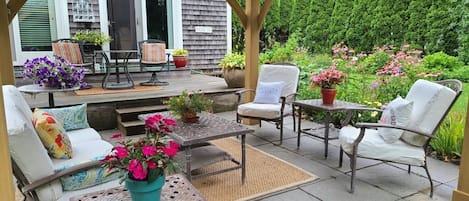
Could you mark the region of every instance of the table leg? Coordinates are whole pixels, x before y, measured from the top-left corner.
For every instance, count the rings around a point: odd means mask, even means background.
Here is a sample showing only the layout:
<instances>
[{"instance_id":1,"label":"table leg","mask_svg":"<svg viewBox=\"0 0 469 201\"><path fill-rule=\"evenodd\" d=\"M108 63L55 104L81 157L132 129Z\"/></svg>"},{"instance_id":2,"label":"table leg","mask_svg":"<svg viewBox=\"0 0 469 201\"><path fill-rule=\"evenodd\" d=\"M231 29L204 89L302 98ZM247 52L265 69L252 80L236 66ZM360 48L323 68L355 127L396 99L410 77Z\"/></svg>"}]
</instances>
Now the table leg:
<instances>
[{"instance_id":1,"label":"table leg","mask_svg":"<svg viewBox=\"0 0 469 201\"><path fill-rule=\"evenodd\" d=\"M186 167L186 173L187 177L189 180L190 181L192 180L191 175L191 164L190 166L191 160L191 148L192 147L188 146L187 147L185 150Z\"/></svg>"},{"instance_id":2,"label":"table leg","mask_svg":"<svg viewBox=\"0 0 469 201\"><path fill-rule=\"evenodd\" d=\"M324 155L327 160L328 153L328 149L329 133L330 116L330 113L328 112L326 112L325 121L325 125L324 138L325 148L324 153L325 151Z\"/></svg>"},{"instance_id":3,"label":"table leg","mask_svg":"<svg viewBox=\"0 0 469 201\"><path fill-rule=\"evenodd\" d=\"M49 92L48 95L49 107L51 108L55 107L54 97L53 93Z\"/></svg>"},{"instance_id":4,"label":"table leg","mask_svg":"<svg viewBox=\"0 0 469 201\"><path fill-rule=\"evenodd\" d=\"M116 83L120 83L120 74L119 76L120 71L119 73L118 59L116 57Z\"/></svg>"},{"instance_id":5,"label":"table leg","mask_svg":"<svg viewBox=\"0 0 469 201\"><path fill-rule=\"evenodd\" d=\"M297 135L297 148L301 147L300 146L301 129L301 122L302 112L302 108L303 107L299 106L298 111L299 116L298 120Z\"/></svg>"},{"instance_id":6,"label":"table leg","mask_svg":"<svg viewBox=\"0 0 469 201\"><path fill-rule=\"evenodd\" d=\"M245 148L245 135L242 135L241 138L241 146L242 156L241 163L242 179L242 183L244 186L245 182L246 174L245 168L246 164L244 163L246 163Z\"/></svg>"}]
</instances>

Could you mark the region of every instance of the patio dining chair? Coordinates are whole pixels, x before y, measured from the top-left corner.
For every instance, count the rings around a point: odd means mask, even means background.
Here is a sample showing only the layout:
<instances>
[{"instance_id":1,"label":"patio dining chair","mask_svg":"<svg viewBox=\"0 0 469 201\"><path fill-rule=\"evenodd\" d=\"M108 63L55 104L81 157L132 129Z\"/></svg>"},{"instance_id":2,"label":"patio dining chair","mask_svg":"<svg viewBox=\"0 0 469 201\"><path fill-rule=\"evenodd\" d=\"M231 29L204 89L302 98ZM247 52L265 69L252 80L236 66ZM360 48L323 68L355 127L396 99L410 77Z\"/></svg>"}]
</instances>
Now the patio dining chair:
<instances>
[{"instance_id":1,"label":"patio dining chair","mask_svg":"<svg viewBox=\"0 0 469 201\"><path fill-rule=\"evenodd\" d=\"M90 71L94 74L95 72L94 64L92 63L86 63L85 64L83 54L84 56L83 49L82 44L81 44L77 41L73 39L57 39L59 40L52 41L52 47L53 53L55 56L59 56L63 58L69 62L73 65L80 67L84 67L86 69Z\"/></svg>"},{"instance_id":2,"label":"patio dining chair","mask_svg":"<svg viewBox=\"0 0 469 201\"><path fill-rule=\"evenodd\" d=\"M263 65L260 72L257 85L256 90L250 89L246 89L236 92L238 99L238 103L236 120L239 124L242 118L256 119L259 120L259 126L261 126L261 121L270 121L275 123L278 130L280 130L280 144L282 144L283 138L284 117L290 115L293 117L293 124L295 125L294 107L292 107L292 103L295 99L299 78L299 68L291 64L281 63L283 64ZM242 103L241 98L245 92L255 93L254 102Z\"/></svg>"},{"instance_id":3,"label":"patio dining chair","mask_svg":"<svg viewBox=\"0 0 469 201\"><path fill-rule=\"evenodd\" d=\"M169 58L170 54L166 54L166 46L164 41L152 39L140 41L138 43L138 47L140 62L140 70L143 72L144 68L152 72L150 80L139 84L141 85L154 86L165 86L169 84L168 82L159 81L157 78L157 72L161 71L165 68L169 71Z\"/></svg>"},{"instance_id":4,"label":"patio dining chair","mask_svg":"<svg viewBox=\"0 0 469 201\"><path fill-rule=\"evenodd\" d=\"M436 138L435 133L441 123L461 93L462 91L462 83L457 80L445 80L433 82L422 80L418 80L412 86L405 99L399 97L389 103L382 112L382 115L379 123L355 123L355 127L349 126L343 127L340 131L339 135L340 145L340 157L339 167L342 167L343 152L350 158L351 176L350 191L354 193L354 180L356 176L357 162L357 157L407 165L409 174L412 166L424 167L430 183L430 197L433 197L433 183L428 168L426 157L429 153L427 147L432 139ZM368 110L365 108L356 110Z\"/></svg>"}]
</instances>

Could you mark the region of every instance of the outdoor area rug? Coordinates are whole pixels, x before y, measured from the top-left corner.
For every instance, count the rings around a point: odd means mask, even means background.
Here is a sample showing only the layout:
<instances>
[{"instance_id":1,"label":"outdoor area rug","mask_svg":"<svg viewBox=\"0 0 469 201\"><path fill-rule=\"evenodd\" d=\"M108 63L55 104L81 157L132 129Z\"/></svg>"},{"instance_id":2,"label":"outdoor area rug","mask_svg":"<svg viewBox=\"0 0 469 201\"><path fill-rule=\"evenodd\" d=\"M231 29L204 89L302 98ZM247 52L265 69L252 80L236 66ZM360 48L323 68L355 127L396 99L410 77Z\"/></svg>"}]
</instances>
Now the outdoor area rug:
<instances>
[{"instance_id":1,"label":"outdoor area rug","mask_svg":"<svg viewBox=\"0 0 469 201\"><path fill-rule=\"evenodd\" d=\"M242 186L241 177L241 169L212 176L199 178L192 180L193 185L201 192L208 201L218 201L247 200L267 195L267 194L293 187L318 179L318 177L285 161L270 155L249 145L246 145L246 183ZM235 159L241 159L241 146L238 140L231 138L216 140L211 142L231 154ZM235 165L229 161L227 161L193 171L196 173L202 173Z\"/></svg>"},{"instance_id":2,"label":"outdoor area rug","mask_svg":"<svg viewBox=\"0 0 469 201\"><path fill-rule=\"evenodd\" d=\"M76 95L80 95L78 96L85 95L95 95L104 94L121 93L134 92L145 91L149 91L160 90L163 88L160 86L147 86L135 85L133 89L115 89L111 90L107 89L103 89L102 87L94 86L91 89L79 90L74 91Z\"/></svg>"}]
</instances>

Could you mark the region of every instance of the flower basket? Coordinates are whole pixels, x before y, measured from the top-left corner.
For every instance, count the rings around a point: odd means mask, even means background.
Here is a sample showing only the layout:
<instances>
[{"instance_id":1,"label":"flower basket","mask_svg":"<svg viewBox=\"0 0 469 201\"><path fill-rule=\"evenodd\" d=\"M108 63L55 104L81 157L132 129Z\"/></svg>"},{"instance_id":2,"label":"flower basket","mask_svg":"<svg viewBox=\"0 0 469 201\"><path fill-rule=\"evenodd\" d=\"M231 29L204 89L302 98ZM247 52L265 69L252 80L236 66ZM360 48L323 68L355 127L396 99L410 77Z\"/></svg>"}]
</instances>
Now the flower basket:
<instances>
[{"instance_id":1,"label":"flower basket","mask_svg":"<svg viewBox=\"0 0 469 201\"><path fill-rule=\"evenodd\" d=\"M74 66L67 61L63 58L59 57L52 59L46 56L47 57L35 58L31 60L27 59L24 65L22 73L23 77L33 79L34 83L38 84L41 86L53 88L72 88L78 86L82 88L86 87L88 85L84 80L85 72L83 67L78 67Z\"/></svg>"}]
</instances>

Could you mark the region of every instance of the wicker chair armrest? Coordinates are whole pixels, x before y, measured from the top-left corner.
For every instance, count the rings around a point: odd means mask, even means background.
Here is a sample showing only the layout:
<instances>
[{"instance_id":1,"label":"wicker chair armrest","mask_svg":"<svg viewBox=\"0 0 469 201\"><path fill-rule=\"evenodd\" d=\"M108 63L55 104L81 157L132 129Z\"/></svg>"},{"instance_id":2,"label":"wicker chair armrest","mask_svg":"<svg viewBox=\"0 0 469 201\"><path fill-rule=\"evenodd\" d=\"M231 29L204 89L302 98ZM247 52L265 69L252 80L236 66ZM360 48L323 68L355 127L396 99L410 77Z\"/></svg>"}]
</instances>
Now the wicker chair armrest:
<instances>
[{"instance_id":1,"label":"wicker chair armrest","mask_svg":"<svg viewBox=\"0 0 469 201\"><path fill-rule=\"evenodd\" d=\"M360 128L389 128L398 129L411 132L427 137L432 138L436 138L436 137L430 134L423 131L407 127L403 126L387 124L377 123L365 123L361 122L355 124L355 127Z\"/></svg>"},{"instance_id":2,"label":"wicker chair armrest","mask_svg":"<svg viewBox=\"0 0 469 201\"><path fill-rule=\"evenodd\" d=\"M85 163L66 169L57 172L52 175L47 176L31 183L31 184L26 185L22 188L22 192L26 193L27 192L34 190L59 178L65 176L79 172L85 170L92 168L101 166L102 163L99 161L93 161Z\"/></svg>"}]
</instances>

